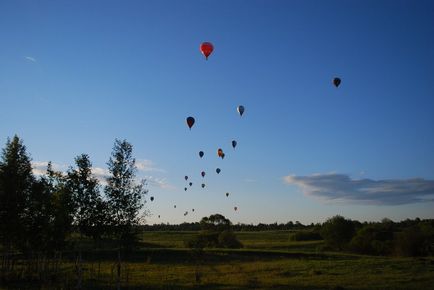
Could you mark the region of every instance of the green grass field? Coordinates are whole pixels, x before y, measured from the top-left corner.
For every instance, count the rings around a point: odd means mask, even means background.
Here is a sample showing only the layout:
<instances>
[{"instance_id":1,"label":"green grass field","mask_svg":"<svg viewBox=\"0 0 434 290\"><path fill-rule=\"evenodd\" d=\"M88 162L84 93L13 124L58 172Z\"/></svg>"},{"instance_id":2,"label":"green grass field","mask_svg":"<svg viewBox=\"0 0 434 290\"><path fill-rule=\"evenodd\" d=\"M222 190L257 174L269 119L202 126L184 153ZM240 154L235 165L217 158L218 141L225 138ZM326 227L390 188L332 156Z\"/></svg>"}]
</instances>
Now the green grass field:
<instances>
[{"instance_id":1,"label":"green grass field","mask_svg":"<svg viewBox=\"0 0 434 290\"><path fill-rule=\"evenodd\" d=\"M291 232L287 231L267 232L240 232L236 234L244 245L243 249L236 250L220 249L209 249L200 254L184 247L184 240L192 237L197 232L148 232L143 234L141 249L122 256L120 289L420 289L434 289L434 258L407 258L377 257L319 251L322 241L295 242L290 239ZM89 250L82 253L83 289L116 289L117 281L117 254L115 250L93 251ZM18 282L4 289L74 289L77 283L77 269L73 260L75 253L70 253L70 260L66 254L61 269L61 280L42 285L29 286L27 282Z\"/></svg>"}]
</instances>

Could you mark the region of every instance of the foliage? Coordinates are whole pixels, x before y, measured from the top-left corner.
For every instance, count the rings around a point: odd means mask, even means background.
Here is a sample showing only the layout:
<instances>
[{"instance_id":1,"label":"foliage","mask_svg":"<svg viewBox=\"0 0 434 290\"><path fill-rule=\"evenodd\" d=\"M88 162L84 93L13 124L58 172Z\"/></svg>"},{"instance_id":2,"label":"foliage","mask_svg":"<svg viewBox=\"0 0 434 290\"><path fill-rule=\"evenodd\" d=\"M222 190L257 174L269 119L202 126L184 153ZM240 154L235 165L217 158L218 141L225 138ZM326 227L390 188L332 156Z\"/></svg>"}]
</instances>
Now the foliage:
<instances>
[{"instance_id":1,"label":"foliage","mask_svg":"<svg viewBox=\"0 0 434 290\"><path fill-rule=\"evenodd\" d=\"M290 235L290 240L295 241L311 241L322 240L322 237L318 231L312 230L298 230L300 231L296 231L294 234Z\"/></svg>"},{"instance_id":2,"label":"foliage","mask_svg":"<svg viewBox=\"0 0 434 290\"><path fill-rule=\"evenodd\" d=\"M31 193L34 180L30 160L22 141L19 137L15 135L12 140L8 139L5 147L2 152L0 163L0 236L3 244L8 250L14 246L21 248L25 247L26 234L26 218L29 200Z\"/></svg>"},{"instance_id":3,"label":"foliage","mask_svg":"<svg viewBox=\"0 0 434 290\"><path fill-rule=\"evenodd\" d=\"M76 209L74 216L74 224L78 226L79 232L96 240L100 240L103 234L106 230L107 218L107 204L103 199L100 193L98 181L91 173L92 165L88 155L82 154L75 158L77 169L70 168L67 177L68 181L67 184L69 189L72 193Z\"/></svg>"},{"instance_id":4,"label":"foliage","mask_svg":"<svg viewBox=\"0 0 434 290\"><path fill-rule=\"evenodd\" d=\"M132 145L125 140L121 141L116 139L111 156L107 164L110 175L107 179L107 185L105 188L105 192L108 199L108 206L110 221L110 225L116 238L121 242L130 244L130 239L135 236L133 233L140 220L139 211L143 208L144 204L143 197L148 192L145 188L145 180L136 184L135 177L136 170L135 161L132 155Z\"/></svg>"},{"instance_id":5,"label":"foliage","mask_svg":"<svg viewBox=\"0 0 434 290\"><path fill-rule=\"evenodd\" d=\"M222 248L239 248L243 247L242 243L237 239L231 228L231 221L220 214L215 214L208 217L203 217L200 222L201 228L201 232L197 236L192 239L186 241L186 246L193 248L202 248L206 247L211 248L215 247Z\"/></svg>"},{"instance_id":6,"label":"foliage","mask_svg":"<svg viewBox=\"0 0 434 290\"><path fill-rule=\"evenodd\" d=\"M354 223L350 220L348 220L341 216L337 215L331 218L330 218L323 224L320 232L325 242L326 246L327 246L333 249L339 250L343 250L351 240L353 236L355 231L355 227Z\"/></svg>"}]
</instances>

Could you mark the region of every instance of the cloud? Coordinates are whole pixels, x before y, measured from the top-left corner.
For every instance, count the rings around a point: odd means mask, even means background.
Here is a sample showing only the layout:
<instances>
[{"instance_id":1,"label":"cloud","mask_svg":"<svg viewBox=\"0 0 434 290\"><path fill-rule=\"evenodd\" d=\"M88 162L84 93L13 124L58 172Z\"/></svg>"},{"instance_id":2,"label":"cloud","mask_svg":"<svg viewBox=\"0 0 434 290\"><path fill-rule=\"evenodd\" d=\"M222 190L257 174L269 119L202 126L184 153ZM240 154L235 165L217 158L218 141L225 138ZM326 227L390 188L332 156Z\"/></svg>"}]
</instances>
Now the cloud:
<instances>
[{"instance_id":1,"label":"cloud","mask_svg":"<svg viewBox=\"0 0 434 290\"><path fill-rule=\"evenodd\" d=\"M406 179L375 180L369 179L351 179L348 175L342 174L330 173L328 174L317 174L309 176L285 176L284 181L288 184L299 186L306 195L316 197L327 202L337 202L361 204L386 205L398 205L425 202L434 202L434 180L428 180L420 178Z\"/></svg>"},{"instance_id":2,"label":"cloud","mask_svg":"<svg viewBox=\"0 0 434 290\"><path fill-rule=\"evenodd\" d=\"M32 62L36 62L38 61L34 58L30 56L25 56L24 58L29 61Z\"/></svg>"},{"instance_id":3,"label":"cloud","mask_svg":"<svg viewBox=\"0 0 434 290\"><path fill-rule=\"evenodd\" d=\"M31 163L32 167L32 171L34 175L38 176L45 175L46 173L47 167L49 162L47 161L34 161L32 162ZM51 163L53 170L62 172L66 170L67 166L63 164L53 163L54 162Z\"/></svg>"},{"instance_id":4,"label":"cloud","mask_svg":"<svg viewBox=\"0 0 434 290\"><path fill-rule=\"evenodd\" d=\"M165 189L175 189L175 187L167 182L166 178L158 178L151 176L145 176L146 182L151 186L160 187L158 188Z\"/></svg>"},{"instance_id":5,"label":"cloud","mask_svg":"<svg viewBox=\"0 0 434 290\"><path fill-rule=\"evenodd\" d=\"M139 171L148 172L165 172L165 170L158 168L157 168L151 160L141 159L143 160L137 160L135 164L137 168Z\"/></svg>"}]
</instances>

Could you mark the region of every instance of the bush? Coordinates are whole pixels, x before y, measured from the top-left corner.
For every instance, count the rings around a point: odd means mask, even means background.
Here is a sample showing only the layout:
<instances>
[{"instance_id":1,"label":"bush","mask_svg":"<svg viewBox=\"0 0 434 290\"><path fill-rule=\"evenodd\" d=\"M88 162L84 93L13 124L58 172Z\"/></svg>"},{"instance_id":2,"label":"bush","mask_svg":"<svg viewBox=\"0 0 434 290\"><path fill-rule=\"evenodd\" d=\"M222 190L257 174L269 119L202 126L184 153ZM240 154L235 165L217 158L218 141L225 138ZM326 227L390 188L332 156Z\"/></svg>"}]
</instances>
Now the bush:
<instances>
[{"instance_id":1,"label":"bush","mask_svg":"<svg viewBox=\"0 0 434 290\"><path fill-rule=\"evenodd\" d=\"M355 232L355 227L354 223L350 220L348 220L341 216L338 215L328 219L322 226L320 233L324 240L326 245L333 249L339 250L343 250L348 244L352 238Z\"/></svg>"},{"instance_id":2,"label":"bush","mask_svg":"<svg viewBox=\"0 0 434 290\"><path fill-rule=\"evenodd\" d=\"M322 240L322 238L319 232L313 231L297 231L297 232L291 235L290 238L291 241L309 241Z\"/></svg>"},{"instance_id":3,"label":"bush","mask_svg":"<svg viewBox=\"0 0 434 290\"><path fill-rule=\"evenodd\" d=\"M228 248L242 248L243 246L241 242L240 242L232 231L224 231L220 233L218 237L218 245L219 247Z\"/></svg>"},{"instance_id":4,"label":"bush","mask_svg":"<svg viewBox=\"0 0 434 290\"><path fill-rule=\"evenodd\" d=\"M350 243L350 247L352 251L362 254L381 255L387 255L392 253L393 249L393 233L390 228L386 228L382 224L378 225L367 225L357 231L356 235L352 239Z\"/></svg>"}]
</instances>

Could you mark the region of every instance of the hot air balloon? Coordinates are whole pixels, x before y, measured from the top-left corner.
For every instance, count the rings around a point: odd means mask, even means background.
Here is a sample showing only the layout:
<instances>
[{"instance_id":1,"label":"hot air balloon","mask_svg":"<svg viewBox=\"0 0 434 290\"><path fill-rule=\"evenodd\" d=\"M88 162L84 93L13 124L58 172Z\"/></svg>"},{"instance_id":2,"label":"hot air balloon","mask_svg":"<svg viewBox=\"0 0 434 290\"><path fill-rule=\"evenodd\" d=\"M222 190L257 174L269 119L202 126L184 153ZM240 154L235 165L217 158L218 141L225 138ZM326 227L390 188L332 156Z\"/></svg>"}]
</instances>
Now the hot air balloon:
<instances>
[{"instance_id":1,"label":"hot air balloon","mask_svg":"<svg viewBox=\"0 0 434 290\"><path fill-rule=\"evenodd\" d=\"M195 211L193 207L192 212L194 212Z\"/></svg>"},{"instance_id":2,"label":"hot air balloon","mask_svg":"<svg viewBox=\"0 0 434 290\"><path fill-rule=\"evenodd\" d=\"M160 215L158 215L158 218L160 218Z\"/></svg>"},{"instance_id":3,"label":"hot air balloon","mask_svg":"<svg viewBox=\"0 0 434 290\"><path fill-rule=\"evenodd\" d=\"M229 192L227 192L226 195L227 198L229 196Z\"/></svg>"},{"instance_id":4,"label":"hot air balloon","mask_svg":"<svg viewBox=\"0 0 434 290\"><path fill-rule=\"evenodd\" d=\"M225 155L226 154L222 153L221 158L224 159Z\"/></svg>"},{"instance_id":5,"label":"hot air balloon","mask_svg":"<svg viewBox=\"0 0 434 290\"><path fill-rule=\"evenodd\" d=\"M151 195L150 200L153 201L154 199L153 195L152 197Z\"/></svg>"},{"instance_id":6,"label":"hot air balloon","mask_svg":"<svg viewBox=\"0 0 434 290\"><path fill-rule=\"evenodd\" d=\"M195 122L195 119L194 118L190 116L191 117L187 117L186 121L188 126L190 129L190 131Z\"/></svg>"},{"instance_id":7,"label":"hot air balloon","mask_svg":"<svg viewBox=\"0 0 434 290\"><path fill-rule=\"evenodd\" d=\"M189 186L192 186L193 183L191 182L190 181Z\"/></svg>"},{"instance_id":8,"label":"hot air balloon","mask_svg":"<svg viewBox=\"0 0 434 290\"><path fill-rule=\"evenodd\" d=\"M174 208L176 208L176 205L174 205Z\"/></svg>"},{"instance_id":9,"label":"hot air balloon","mask_svg":"<svg viewBox=\"0 0 434 290\"><path fill-rule=\"evenodd\" d=\"M206 57L206 61L207 60L209 56L213 51L214 48L212 43L208 42L203 42L200 46L200 50L202 54Z\"/></svg>"},{"instance_id":10,"label":"hot air balloon","mask_svg":"<svg viewBox=\"0 0 434 290\"><path fill-rule=\"evenodd\" d=\"M234 140L232 142L232 146L235 150L236 145L237 147L237 142L238 141Z\"/></svg>"},{"instance_id":11,"label":"hot air balloon","mask_svg":"<svg viewBox=\"0 0 434 290\"><path fill-rule=\"evenodd\" d=\"M188 180L188 176L183 177L186 179L184 180Z\"/></svg>"},{"instance_id":12,"label":"hot air balloon","mask_svg":"<svg viewBox=\"0 0 434 290\"><path fill-rule=\"evenodd\" d=\"M237 211L238 207L236 206L235 205L234 210Z\"/></svg>"},{"instance_id":13,"label":"hot air balloon","mask_svg":"<svg viewBox=\"0 0 434 290\"><path fill-rule=\"evenodd\" d=\"M205 188L205 184L204 183L201 185L203 187L201 188Z\"/></svg>"},{"instance_id":14,"label":"hot air balloon","mask_svg":"<svg viewBox=\"0 0 434 290\"><path fill-rule=\"evenodd\" d=\"M218 156L221 157L222 157L223 153L224 154L222 149L220 147L217 151Z\"/></svg>"},{"instance_id":15,"label":"hot air balloon","mask_svg":"<svg viewBox=\"0 0 434 290\"><path fill-rule=\"evenodd\" d=\"M216 172L218 175L221 171L221 169L219 168L218 169L217 167Z\"/></svg>"},{"instance_id":16,"label":"hot air balloon","mask_svg":"<svg viewBox=\"0 0 434 290\"><path fill-rule=\"evenodd\" d=\"M240 105L237 107L237 110L240 115L241 116L242 116L245 110L244 106Z\"/></svg>"},{"instance_id":17,"label":"hot air balloon","mask_svg":"<svg viewBox=\"0 0 434 290\"><path fill-rule=\"evenodd\" d=\"M185 187L184 190L187 191L187 187Z\"/></svg>"},{"instance_id":18,"label":"hot air balloon","mask_svg":"<svg viewBox=\"0 0 434 290\"><path fill-rule=\"evenodd\" d=\"M202 178L203 177L205 177L205 172L203 170L201 173Z\"/></svg>"},{"instance_id":19,"label":"hot air balloon","mask_svg":"<svg viewBox=\"0 0 434 290\"><path fill-rule=\"evenodd\" d=\"M341 79L337 77L336 76L333 80L333 85L334 83L335 87L338 87L340 84L341 83Z\"/></svg>"},{"instance_id":20,"label":"hot air balloon","mask_svg":"<svg viewBox=\"0 0 434 290\"><path fill-rule=\"evenodd\" d=\"M200 150L199 155L201 159L204 155L204 152L202 151L201 152Z\"/></svg>"}]
</instances>

